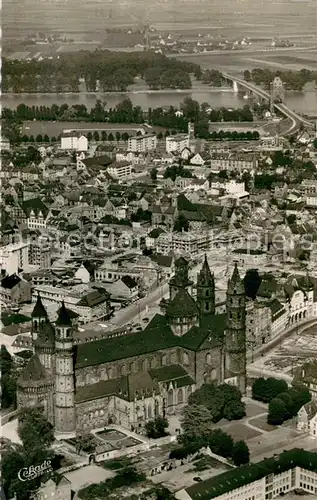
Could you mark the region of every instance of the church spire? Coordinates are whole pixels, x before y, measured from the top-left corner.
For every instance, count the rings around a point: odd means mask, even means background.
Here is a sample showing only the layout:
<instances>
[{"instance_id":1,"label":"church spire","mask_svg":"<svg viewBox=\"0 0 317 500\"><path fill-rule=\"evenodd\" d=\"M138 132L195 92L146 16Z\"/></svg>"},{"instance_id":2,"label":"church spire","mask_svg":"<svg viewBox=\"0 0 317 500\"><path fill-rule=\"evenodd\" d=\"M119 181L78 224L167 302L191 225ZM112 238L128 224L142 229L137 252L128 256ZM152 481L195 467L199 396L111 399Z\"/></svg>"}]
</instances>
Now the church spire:
<instances>
[{"instance_id":1,"label":"church spire","mask_svg":"<svg viewBox=\"0 0 317 500\"><path fill-rule=\"evenodd\" d=\"M201 315L215 314L215 286L214 277L210 269L207 258L207 255L205 254L203 265L197 277L197 301L200 311Z\"/></svg>"},{"instance_id":2,"label":"church spire","mask_svg":"<svg viewBox=\"0 0 317 500\"><path fill-rule=\"evenodd\" d=\"M240 295L245 293L244 285L239 273L237 262L235 262L235 265L233 273L231 277L228 282L228 286L227 293L230 294L235 294Z\"/></svg>"},{"instance_id":3,"label":"church spire","mask_svg":"<svg viewBox=\"0 0 317 500\"><path fill-rule=\"evenodd\" d=\"M41 299L40 294L38 294L36 303L33 310L31 314L31 317L35 319L43 318L47 318L47 312L43 304Z\"/></svg>"},{"instance_id":4,"label":"church spire","mask_svg":"<svg viewBox=\"0 0 317 500\"><path fill-rule=\"evenodd\" d=\"M59 326L63 327L64 326L68 327L72 326L72 321L69 314L65 306L65 304L63 300L62 303L61 307L58 312L58 317L56 321L56 325Z\"/></svg>"}]
</instances>

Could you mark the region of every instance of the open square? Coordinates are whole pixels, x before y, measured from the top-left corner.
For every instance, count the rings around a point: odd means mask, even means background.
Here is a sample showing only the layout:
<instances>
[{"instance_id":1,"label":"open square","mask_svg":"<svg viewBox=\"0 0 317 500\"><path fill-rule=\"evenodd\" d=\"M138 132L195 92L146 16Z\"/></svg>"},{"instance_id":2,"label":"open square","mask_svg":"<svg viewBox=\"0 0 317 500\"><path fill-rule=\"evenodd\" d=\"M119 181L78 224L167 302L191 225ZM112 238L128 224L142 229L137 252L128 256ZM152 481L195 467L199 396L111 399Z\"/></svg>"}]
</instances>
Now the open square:
<instances>
[{"instance_id":1,"label":"open square","mask_svg":"<svg viewBox=\"0 0 317 500\"><path fill-rule=\"evenodd\" d=\"M269 432L273 431L273 430L277 429L277 427L269 424L267 422L267 416L265 415L266 416L262 416L251 419L249 422L251 425L256 427L264 431Z\"/></svg>"},{"instance_id":2,"label":"open square","mask_svg":"<svg viewBox=\"0 0 317 500\"><path fill-rule=\"evenodd\" d=\"M244 440L246 441L250 439L260 435L261 433L260 431L258 432L251 428L241 423L231 423L223 429L225 432L232 436L232 437L235 441Z\"/></svg>"}]
</instances>

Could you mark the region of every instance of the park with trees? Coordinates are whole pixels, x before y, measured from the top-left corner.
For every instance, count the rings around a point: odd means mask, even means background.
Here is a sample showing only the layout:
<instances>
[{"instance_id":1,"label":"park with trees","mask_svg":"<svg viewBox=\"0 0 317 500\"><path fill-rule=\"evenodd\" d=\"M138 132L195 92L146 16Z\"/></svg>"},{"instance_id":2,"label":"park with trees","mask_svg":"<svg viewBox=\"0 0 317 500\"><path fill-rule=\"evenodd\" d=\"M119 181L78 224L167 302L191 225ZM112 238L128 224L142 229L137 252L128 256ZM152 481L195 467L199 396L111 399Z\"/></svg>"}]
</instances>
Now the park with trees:
<instances>
[{"instance_id":1,"label":"park with trees","mask_svg":"<svg viewBox=\"0 0 317 500\"><path fill-rule=\"evenodd\" d=\"M54 454L51 446L54 441L54 435L53 426L46 419L41 408L23 408L18 415L18 432L22 445L11 443L2 451L2 483L4 492L7 498L11 498L16 495L17 500L29 500L33 492L40 486L41 482L47 480L51 472L28 481L22 482L18 477L19 470L25 467L40 465L45 461L51 460L53 470L59 469L61 457Z\"/></svg>"},{"instance_id":2,"label":"park with trees","mask_svg":"<svg viewBox=\"0 0 317 500\"><path fill-rule=\"evenodd\" d=\"M200 67L193 63L180 61L168 58L164 55L151 52L139 52L135 53L115 52L103 50L96 50L95 52L85 51L80 51L76 53L61 53L58 58L47 60L11 60L3 57L2 66L2 91L17 93L80 92L80 79L83 78L87 92L95 92L98 84L100 89L104 92L118 91L123 92L127 90L129 85L133 84L136 77L144 79L150 89L154 84L158 88L191 88L190 74L199 73Z\"/></svg>"},{"instance_id":3,"label":"park with trees","mask_svg":"<svg viewBox=\"0 0 317 500\"><path fill-rule=\"evenodd\" d=\"M252 385L252 395L253 399L269 404L268 411L267 423L271 425L280 425L285 421L290 419L297 415L300 408L311 400L311 395L308 389L302 386L292 386L290 389L286 381L271 377L266 379L262 377L255 380Z\"/></svg>"}]
</instances>

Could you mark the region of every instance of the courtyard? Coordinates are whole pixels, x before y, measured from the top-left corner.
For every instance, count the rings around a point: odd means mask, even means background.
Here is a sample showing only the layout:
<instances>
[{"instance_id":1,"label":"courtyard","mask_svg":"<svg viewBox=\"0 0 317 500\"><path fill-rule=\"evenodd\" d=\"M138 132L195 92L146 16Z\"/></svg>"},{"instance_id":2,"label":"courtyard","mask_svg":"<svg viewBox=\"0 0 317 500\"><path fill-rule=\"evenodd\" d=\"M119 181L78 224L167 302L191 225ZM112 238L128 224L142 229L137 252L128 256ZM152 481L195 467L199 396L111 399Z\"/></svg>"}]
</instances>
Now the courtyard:
<instances>
[{"instance_id":1,"label":"courtyard","mask_svg":"<svg viewBox=\"0 0 317 500\"><path fill-rule=\"evenodd\" d=\"M106 430L96 432L95 435L99 440L101 440L106 447L106 451L116 450L131 447L141 443L142 441L138 440L134 437L126 434L115 429L104 429Z\"/></svg>"}]
</instances>

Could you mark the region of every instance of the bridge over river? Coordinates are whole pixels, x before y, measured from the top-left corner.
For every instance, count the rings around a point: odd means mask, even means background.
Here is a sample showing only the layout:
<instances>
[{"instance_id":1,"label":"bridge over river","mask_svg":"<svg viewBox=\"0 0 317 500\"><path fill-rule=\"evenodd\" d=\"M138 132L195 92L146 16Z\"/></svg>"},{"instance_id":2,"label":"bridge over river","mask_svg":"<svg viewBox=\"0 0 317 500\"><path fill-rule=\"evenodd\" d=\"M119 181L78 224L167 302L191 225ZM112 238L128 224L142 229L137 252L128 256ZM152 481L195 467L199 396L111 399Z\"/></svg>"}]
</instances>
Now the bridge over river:
<instances>
[{"instance_id":1,"label":"bridge over river","mask_svg":"<svg viewBox=\"0 0 317 500\"><path fill-rule=\"evenodd\" d=\"M304 118L289 108L283 103L274 103L274 108L292 121L291 126L286 130L283 133L284 136L291 135L295 133L302 126L314 128L314 123ZM249 91L253 94L258 96L262 99L267 101L271 101L271 94L253 84L237 77L223 72L223 76L226 80L231 81L236 85L244 88Z\"/></svg>"}]
</instances>

